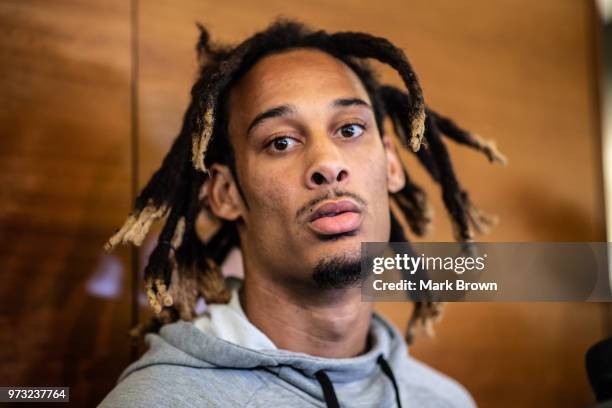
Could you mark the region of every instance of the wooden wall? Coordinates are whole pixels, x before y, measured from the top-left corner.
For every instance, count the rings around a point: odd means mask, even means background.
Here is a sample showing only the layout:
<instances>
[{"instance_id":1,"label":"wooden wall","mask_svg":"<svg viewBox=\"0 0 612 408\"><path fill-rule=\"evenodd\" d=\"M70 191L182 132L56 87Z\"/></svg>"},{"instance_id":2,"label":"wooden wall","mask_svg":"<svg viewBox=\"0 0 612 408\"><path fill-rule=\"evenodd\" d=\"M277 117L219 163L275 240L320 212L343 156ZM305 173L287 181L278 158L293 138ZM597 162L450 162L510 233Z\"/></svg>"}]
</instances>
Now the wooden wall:
<instances>
[{"instance_id":1,"label":"wooden wall","mask_svg":"<svg viewBox=\"0 0 612 408\"><path fill-rule=\"evenodd\" d=\"M110 255L101 252L103 242L130 207L129 97L129 24L125 2L12 2L0 3L0 192L0 250L2 262L0 300L0 382L4 385L72 386L71 401L78 406L94 406L114 383L119 372L130 360L126 333L129 328L129 251L122 249Z\"/></svg>"},{"instance_id":2,"label":"wooden wall","mask_svg":"<svg viewBox=\"0 0 612 408\"><path fill-rule=\"evenodd\" d=\"M140 89L139 182L141 187L156 168L177 132L195 73L196 20L207 25L215 41L236 42L266 26L277 15L296 17L314 26L332 30L360 30L387 37L407 52L422 82L427 103L485 137L494 138L511 162L507 168L492 166L477 153L450 146L459 176L478 206L501 216L501 224L484 241L605 241L602 196L594 32L597 27L590 0L543 0L536 2L509 0L464 2L433 0L359 2L352 0L300 2L184 1L140 1ZM0 121L3 135L0 139L0 249L4 262L0 292L0 379L10 385L67 385L73 387L73 402L91 406L103 397L129 359L131 265L127 248L105 255L100 248L130 209L130 13L127 1L14 1L0 3ZM482 407L583 406L593 401L582 363L587 347L605 335L603 305L564 303L449 304L434 339L420 338L411 353L464 383ZM451 240L450 227L435 186L425 181L436 212L435 230L427 240ZM383 303L377 308L403 329L411 308L402 303ZM384 79L399 84L392 71L382 68ZM415 167L414 173L421 181L427 178Z\"/></svg>"}]
</instances>

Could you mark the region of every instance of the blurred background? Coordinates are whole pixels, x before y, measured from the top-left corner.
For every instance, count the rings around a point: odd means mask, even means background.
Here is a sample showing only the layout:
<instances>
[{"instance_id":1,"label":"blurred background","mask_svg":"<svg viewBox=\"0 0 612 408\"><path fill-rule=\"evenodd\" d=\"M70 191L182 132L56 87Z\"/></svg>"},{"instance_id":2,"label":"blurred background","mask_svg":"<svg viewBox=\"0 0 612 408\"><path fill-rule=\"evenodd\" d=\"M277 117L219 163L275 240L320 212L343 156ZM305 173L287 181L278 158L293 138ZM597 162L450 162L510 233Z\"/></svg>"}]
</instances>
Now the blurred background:
<instances>
[{"instance_id":1,"label":"blurred background","mask_svg":"<svg viewBox=\"0 0 612 408\"><path fill-rule=\"evenodd\" d=\"M144 349L133 345L128 336L134 318L147 319L146 302L131 289L141 285L141 268L152 243L149 239L139 251L123 248L106 255L102 245L130 212L133 195L151 177L178 131L197 68L194 47L198 35L197 20L207 26L214 41L234 43L264 28L277 16L293 17L320 29L364 31L387 38L406 51L420 78L428 105L482 136L494 139L509 159L508 167L493 166L477 153L449 144L458 176L479 207L500 217L499 225L480 241L606 241L602 152L602 14L594 0L472 0L468 2L445 0L311 1L297 3L275 0L245 1L141 1L135 10L127 0L68 0L42 1L3 0L0 4L0 246L2 265L0 292L0 386L71 386L71 403L80 406L95 406L112 387L123 368ZM612 332L609 306L602 304L570 303L449 303L433 338L419 337L410 352L465 385L481 407L530 407L585 406L595 402L584 369L584 354L589 346ZM436 215L431 241L452 241L451 228L437 189L414 162L414 175L428 190ZM376 308L404 330L412 307L403 303L380 303ZM385 82L401 83L390 69L379 67ZM131 90L137 83L138 108L132 111ZM132 55L135 40L138 45L137 66ZM139 130L132 134L132 113Z\"/></svg>"}]
</instances>

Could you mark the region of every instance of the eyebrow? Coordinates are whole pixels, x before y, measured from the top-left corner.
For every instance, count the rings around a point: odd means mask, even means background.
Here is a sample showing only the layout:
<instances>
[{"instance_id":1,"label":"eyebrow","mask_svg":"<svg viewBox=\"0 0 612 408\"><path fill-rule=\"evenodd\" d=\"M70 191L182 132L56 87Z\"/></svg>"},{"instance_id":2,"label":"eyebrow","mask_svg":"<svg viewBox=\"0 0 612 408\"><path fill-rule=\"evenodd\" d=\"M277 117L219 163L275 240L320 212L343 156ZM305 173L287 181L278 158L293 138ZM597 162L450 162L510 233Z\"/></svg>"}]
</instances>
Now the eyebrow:
<instances>
[{"instance_id":1,"label":"eyebrow","mask_svg":"<svg viewBox=\"0 0 612 408\"><path fill-rule=\"evenodd\" d=\"M296 112L295 106L289 105L281 105L267 110L257 115L252 121L249 126L247 130L247 134L249 134L253 128L257 126L264 121L272 118L286 116Z\"/></svg>"},{"instance_id":2,"label":"eyebrow","mask_svg":"<svg viewBox=\"0 0 612 408\"><path fill-rule=\"evenodd\" d=\"M347 99L338 99L333 102L333 106L336 107L346 107L358 105L359 106L364 106L370 109L371 111L372 107L367 102L362 99L358 98L349 98Z\"/></svg>"},{"instance_id":3,"label":"eyebrow","mask_svg":"<svg viewBox=\"0 0 612 408\"><path fill-rule=\"evenodd\" d=\"M287 105L282 105L271 108L257 115L251 122L247 130L248 135L252 129L269 119L286 116L294 113L298 110L292 105L286 104ZM369 103L359 98L344 98L340 99L333 100L332 106L335 107L364 106L371 110L373 110Z\"/></svg>"}]
</instances>

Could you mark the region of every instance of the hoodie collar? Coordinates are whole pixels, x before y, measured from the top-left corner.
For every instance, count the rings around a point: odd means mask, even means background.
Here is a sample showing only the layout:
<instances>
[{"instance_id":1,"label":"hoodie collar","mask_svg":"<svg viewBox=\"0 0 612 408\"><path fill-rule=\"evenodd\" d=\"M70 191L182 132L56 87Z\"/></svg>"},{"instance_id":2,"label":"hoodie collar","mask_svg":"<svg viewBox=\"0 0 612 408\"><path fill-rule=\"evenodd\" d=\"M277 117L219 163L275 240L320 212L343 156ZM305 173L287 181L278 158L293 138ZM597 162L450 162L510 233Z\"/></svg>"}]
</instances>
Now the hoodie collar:
<instances>
[{"instance_id":1,"label":"hoodie collar","mask_svg":"<svg viewBox=\"0 0 612 408\"><path fill-rule=\"evenodd\" d=\"M161 338L169 345L184 352L195 360L201 362L202 366L246 369L258 367L267 368L276 371L286 366L291 366L312 378L319 370L324 370L333 382L353 381L369 376L375 370L379 370L377 361L380 355L387 360L393 360L399 356L406 356L406 346L401 336L394 327L375 312L372 317L369 333L371 339L370 344L370 350L363 354L352 358L327 358L312 356L305 354L276 349L270 350L255 350L224 340L198 329L193 323L182 321L163 326L160 331ZM155 344L151 344L153 352Z\"/></svg>"}]
</instances>

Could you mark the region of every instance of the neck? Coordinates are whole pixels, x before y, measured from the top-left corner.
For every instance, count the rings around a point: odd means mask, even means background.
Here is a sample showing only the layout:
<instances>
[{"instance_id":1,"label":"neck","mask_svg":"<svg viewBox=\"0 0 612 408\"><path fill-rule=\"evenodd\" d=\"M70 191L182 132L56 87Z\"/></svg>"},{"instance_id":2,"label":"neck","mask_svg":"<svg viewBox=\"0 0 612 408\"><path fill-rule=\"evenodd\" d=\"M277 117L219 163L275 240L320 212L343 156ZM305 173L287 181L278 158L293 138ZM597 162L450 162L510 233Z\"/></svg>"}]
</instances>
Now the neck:
<instances>
[{"instance_id":1,"label":"neck","mask_svg":"<svg viewBox=\"0 0 612 408\"><path fill-rule=\"evenodd\" d=\"M362 302L360 288L321 290L313 284L311 288L289 288L277 282L270 282L257 279L249 279L247 274L240 295L241 304L249 320L260 330L269 337L278 348L310 355L329 358L341 358L354 357L367 351L367 338L372 312L371 303Z\"/></svg>"}]
</instances>

